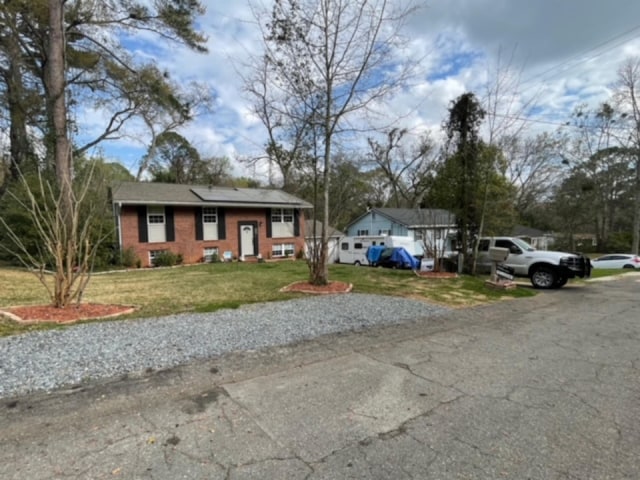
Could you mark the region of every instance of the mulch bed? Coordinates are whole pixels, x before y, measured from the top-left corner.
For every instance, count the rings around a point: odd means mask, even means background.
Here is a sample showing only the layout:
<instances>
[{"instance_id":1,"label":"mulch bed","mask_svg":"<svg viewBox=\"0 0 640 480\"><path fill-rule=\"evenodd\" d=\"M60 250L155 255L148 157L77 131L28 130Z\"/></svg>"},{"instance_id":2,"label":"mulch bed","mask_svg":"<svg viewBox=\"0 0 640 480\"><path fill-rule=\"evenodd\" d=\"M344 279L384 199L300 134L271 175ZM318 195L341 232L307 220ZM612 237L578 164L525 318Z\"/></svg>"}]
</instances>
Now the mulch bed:
<instances>
[{"instance_id":1,"label":"mulch bed","mask_svg":"<svg viewBox=\"0 0 640 480\"><path fill-rule=\"evenodd\" d=\"M425 278L442 279L446 279L457 278L457 273L453 272L442 272L422 271L417 271L416 274L420 277Z\"/></svg>"},{"instance_id":2,"label":"mulch bed","mask_svg":"<svg viewBox=\"0 0 640 480\"><path fill-rule=\"evenodd\" d=\"M281 292L295 292L317 294L326 294L347 293L351 291L354 285L345 282L333 281L329 282L328 285L314 285L307 281L298 281L281 288Z\"/></svg>"},{"instance_id":3,"label":"mulch bed","mask_svg":"<svg viewBox=\"0 0 640 480\"><path fill-rule=\"evenodd\" d=\"M41 322L58 323L62 324L76 322L81 320L107 318L118 316L133 312L136 309L130 306L82 303L78 305L73 305L63 308L56 308L50 305L21 306L6 308L0 311L0 316L4 315L13 320L22 323L37 323Z\"/></svg>"}]
</instances>

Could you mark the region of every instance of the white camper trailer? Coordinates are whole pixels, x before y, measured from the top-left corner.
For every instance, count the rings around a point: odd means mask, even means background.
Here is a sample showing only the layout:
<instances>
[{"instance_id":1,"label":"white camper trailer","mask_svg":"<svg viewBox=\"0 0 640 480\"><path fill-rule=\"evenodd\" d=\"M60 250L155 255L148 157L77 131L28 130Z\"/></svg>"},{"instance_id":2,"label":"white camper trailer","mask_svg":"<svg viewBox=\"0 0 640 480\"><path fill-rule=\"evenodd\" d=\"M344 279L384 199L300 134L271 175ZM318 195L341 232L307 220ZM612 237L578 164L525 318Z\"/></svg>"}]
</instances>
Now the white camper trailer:
<instances>
[{"instance_id":1,"label":"white camper trailer","mask_svg":"<svg viewBox=\"0 0 640 480\"><path fill-rule=\"evenodd\" d=\"M352 264L357 266L369 264L366 257L367 248L373 245L385 245L384 236L357 236L353 237L343 236L339 240L338 263Z\"/></svg>"},{"instance_id":2,"label":"white camper trailer","mask_svg":"<svg viewBox=\"0 0 640 480\"><path fill-rule=\"evenodd\" d=\"M371 246L402 247L406 249L409 253L415 256L422 256L422 249L419 243L407 237L395 236L388 236L357 236L351 237L347 236L341 237L339 242L338 263L351 264L358 266L363 265L369 265L366 255L367 249Z\"/></svg>"}]
</instances>

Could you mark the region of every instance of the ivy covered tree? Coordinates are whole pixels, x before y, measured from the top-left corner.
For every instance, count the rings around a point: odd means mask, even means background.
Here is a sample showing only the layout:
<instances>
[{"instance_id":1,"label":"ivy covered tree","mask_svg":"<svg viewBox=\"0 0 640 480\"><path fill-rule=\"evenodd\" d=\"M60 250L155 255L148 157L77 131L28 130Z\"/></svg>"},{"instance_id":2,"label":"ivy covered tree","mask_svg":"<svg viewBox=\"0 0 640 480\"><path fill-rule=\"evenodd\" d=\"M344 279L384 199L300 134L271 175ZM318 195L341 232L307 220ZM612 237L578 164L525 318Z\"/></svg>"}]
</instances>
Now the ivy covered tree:
<instances>
[{"instance_id":1,"label":"ivy covered tree","mask_svg":"<svg viewBox=\"0 0 640 480\"><path fill-rule=\"evenodd\" d=\"M485 115L484 111L473 93L469 92L463 94L451 103L449 110L449 117L444 126L447 137L443 167L437 178L437 182L443 194L440 199L443 208L449 208L455 215L457 223L460 247L462 252L472 251L472 240L479 230L481 209L477 194L483 173L480 160L483 145L479 135L479 129Z\"/></svg>"}]
</instances>

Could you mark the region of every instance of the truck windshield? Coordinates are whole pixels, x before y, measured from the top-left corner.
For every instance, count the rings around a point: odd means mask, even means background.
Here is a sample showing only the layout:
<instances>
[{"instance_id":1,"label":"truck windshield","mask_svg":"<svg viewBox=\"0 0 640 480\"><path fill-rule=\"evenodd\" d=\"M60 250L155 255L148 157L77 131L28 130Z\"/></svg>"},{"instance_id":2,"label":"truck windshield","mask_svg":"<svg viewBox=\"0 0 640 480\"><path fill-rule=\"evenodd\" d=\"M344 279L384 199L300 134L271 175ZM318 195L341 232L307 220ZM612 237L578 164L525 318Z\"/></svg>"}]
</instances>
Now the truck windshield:
<instances>
[{"instance_id":1,"label":"truck windshield","mask_svg":"<svg viewBox=\"0 0 640 480\"><path fill-rule=\"evenodd\" d=\"M535 249L529 244L525 241L521 239L517 238L513 238L512 241L517 245L524 251L535 251Z\"/></svg>"}]
</instances>

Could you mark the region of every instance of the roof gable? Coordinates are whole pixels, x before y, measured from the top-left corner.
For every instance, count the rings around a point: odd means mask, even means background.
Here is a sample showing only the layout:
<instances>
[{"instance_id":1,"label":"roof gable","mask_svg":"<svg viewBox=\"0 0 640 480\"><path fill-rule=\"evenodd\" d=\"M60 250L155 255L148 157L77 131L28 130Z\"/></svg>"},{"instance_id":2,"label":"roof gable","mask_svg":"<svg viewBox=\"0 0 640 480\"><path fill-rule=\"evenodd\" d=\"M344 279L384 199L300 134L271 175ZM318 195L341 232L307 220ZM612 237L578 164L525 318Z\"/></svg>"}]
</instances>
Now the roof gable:
<instances>
[{"instance_id":1,"label":"roof gable","mask_svg":"<svg viewBox=\"0 0 640 480\"><path fill-rule=\"evenodd\" d=\"M310 219L305 219L305 236L310 239L314 233L314 220ZM338 238L344 236L344 233L338 230L331 226L328 226L328 237L333 238ZM322 222L315 220L315 231L316 237L320 237L322 230Z\"/></svg>"},{"instance_id":2,"label":"roof gable","mask_svg":"<svg viewBox=\"0 0 640 480\"><path fill-rule=\"evenodd\" d=\"M424 209L418 208L414 209L402 208L374 208L373 211L399 224L409 227L445 225L455 225L455 216L447 210L439 209Z\"/></svg>"},{"instance_id":3,"label":"roof gable","mask_svg":"<svg viewBox=\"0 0 640 480\"><path fill-rule=\"evenodd\" d=\"M350 223L347 228L368 215L375 214L380 215L395 223L402 225L408 228L440 226L451 226L455 225L456 220L454 215L448 211L443 209L428 209L388 208L376 208L371 209Z\"/></svg>"}]
</instances>

